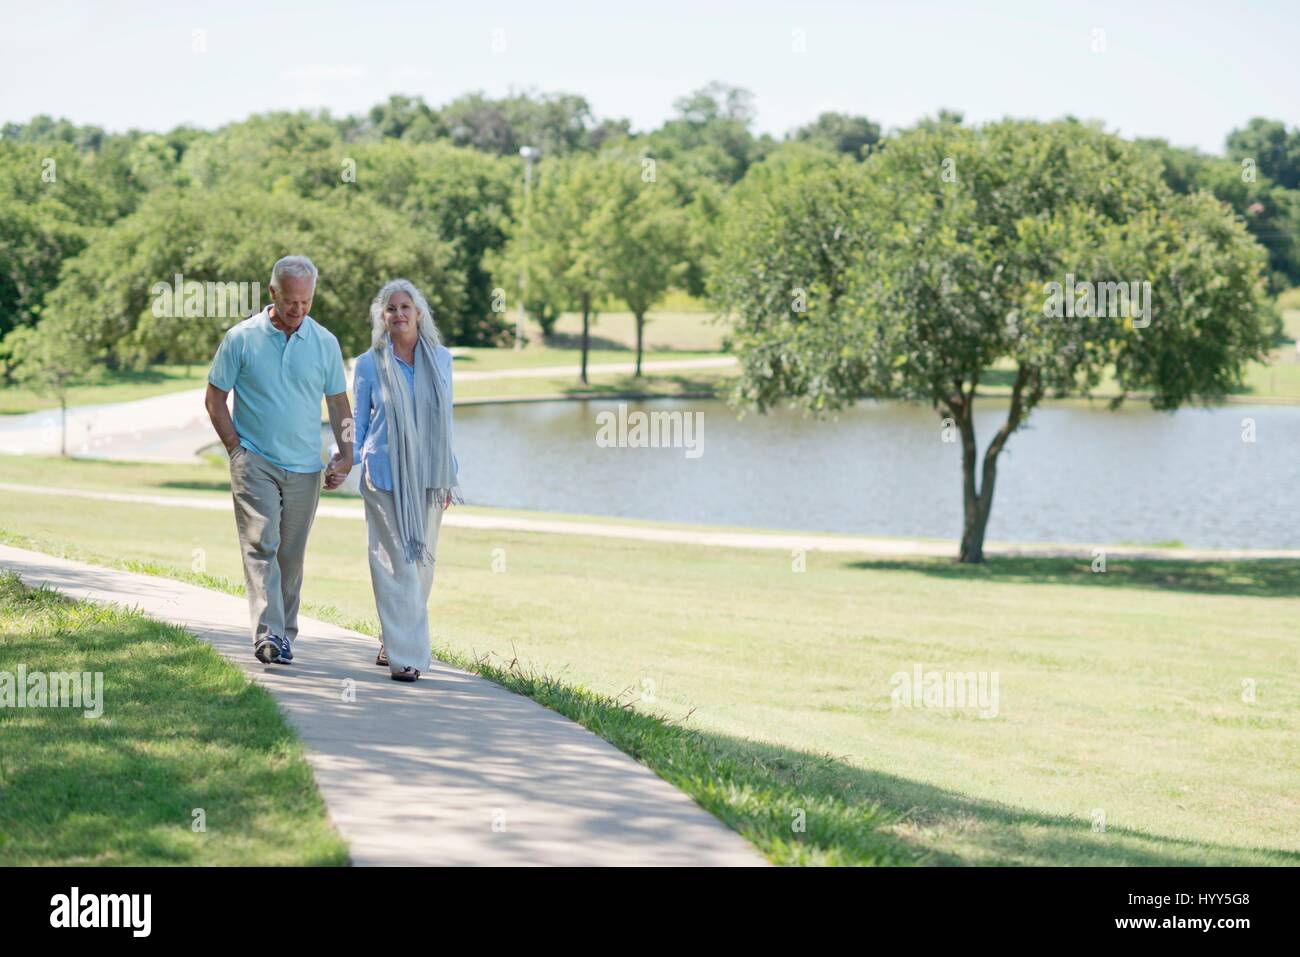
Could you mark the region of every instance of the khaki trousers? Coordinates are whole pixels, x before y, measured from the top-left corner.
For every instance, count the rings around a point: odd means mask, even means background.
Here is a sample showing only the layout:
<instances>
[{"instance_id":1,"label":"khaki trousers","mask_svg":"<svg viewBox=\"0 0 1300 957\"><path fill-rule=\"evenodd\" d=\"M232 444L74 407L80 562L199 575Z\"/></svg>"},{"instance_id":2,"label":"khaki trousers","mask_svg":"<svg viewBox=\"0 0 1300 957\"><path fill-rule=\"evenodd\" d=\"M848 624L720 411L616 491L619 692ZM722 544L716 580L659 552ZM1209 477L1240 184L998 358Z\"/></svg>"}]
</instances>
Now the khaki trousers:
<instances>
[{"instance_id":1,"label":"khaki trousers","mask_svg":"<svg viewBox=\"0 0 1300 957\"><path fill-rule=\"evenodd\" d=\"M231 488L242 555L254 645L269 633L293 641L298 635L298 615L306 545L319 500L322 479L320 473L299 473L285 470L241 446L230 460Z\"/></svg>"}]
</instances>

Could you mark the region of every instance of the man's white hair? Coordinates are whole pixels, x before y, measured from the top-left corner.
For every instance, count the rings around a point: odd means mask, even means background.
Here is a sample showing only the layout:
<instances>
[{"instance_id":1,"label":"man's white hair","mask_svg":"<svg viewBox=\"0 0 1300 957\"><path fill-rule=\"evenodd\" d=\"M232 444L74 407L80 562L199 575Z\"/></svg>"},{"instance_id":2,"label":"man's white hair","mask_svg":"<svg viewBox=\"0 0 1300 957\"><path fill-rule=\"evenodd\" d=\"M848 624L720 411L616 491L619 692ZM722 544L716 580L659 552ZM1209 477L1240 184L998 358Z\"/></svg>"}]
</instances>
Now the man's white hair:
<instances>
[{"instance_id":1,"label":"man's white hair","mask_svg":"<svg viewBox=\"0 0 1300 957\"><path fill-rule=\"evenodd\" d=\"M314 289L317 281L318 271L314 264L306 256L290 255L282 258L274 264L269 284L270 288L281 291L280 278L287 277L310 278Z\"/></svg>"},{"instance_id":2,"label":"man's white hair","mask_svg":"<svg viewBox=\"0 0 1300 957\"><path fill-rule=\"evenodd\" d=\"M441 335L434 322L430 308L425 298L415 285L408 280L399 278L386 283L372 301L370 309L370 318L372 326L372 346L380 351L384 348L387 329L385 321L385 311L394 293L403 292L409 295L417 310L417 325L421 337L428 339L435 347L442 344Z\"/></svg>"}]
</instances>

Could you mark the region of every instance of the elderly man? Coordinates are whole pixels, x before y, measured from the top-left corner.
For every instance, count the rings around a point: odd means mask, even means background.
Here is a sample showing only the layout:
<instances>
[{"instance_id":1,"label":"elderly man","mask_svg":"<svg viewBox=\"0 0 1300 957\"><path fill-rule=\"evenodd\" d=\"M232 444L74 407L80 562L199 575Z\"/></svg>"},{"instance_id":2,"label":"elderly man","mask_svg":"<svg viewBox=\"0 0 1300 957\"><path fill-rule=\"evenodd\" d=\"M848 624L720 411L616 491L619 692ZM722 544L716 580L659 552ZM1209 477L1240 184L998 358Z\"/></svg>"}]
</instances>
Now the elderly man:
<instances>
[{"instance_id":1,"label":"elderly man","mask_svg":"<svg viewBox=\"0 0 1300 957\"><path fill-rule=\"evenodd\" d=\"M318 272L307 257L288 256L275 263L269 285L271 305L227 331L216 353L209 375L205 404L215 430L229 453L231 486L243 560L255 655L263 664L292 662L307 537L317 508L321 486L320 402L323 394L339 451L325 470L324 488L339 488L353 465L352 422L341 352L337 338L309 316ZM233 421L226 404L230 389L235 391Z\"/></svg>"}]
</instances>

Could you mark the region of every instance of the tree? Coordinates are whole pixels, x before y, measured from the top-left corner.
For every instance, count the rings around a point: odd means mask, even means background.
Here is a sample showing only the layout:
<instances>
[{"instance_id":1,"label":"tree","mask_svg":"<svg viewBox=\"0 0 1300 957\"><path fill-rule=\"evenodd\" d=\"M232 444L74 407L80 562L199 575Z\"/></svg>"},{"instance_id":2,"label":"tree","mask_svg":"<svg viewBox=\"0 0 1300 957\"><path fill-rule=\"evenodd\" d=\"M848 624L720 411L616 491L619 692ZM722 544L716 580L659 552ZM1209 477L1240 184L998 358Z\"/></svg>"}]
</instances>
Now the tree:
<instances>
[{"instance_id":1,"label":"tree","mask_svg":"<svg viewBox=\"0 0 1300 957\"><path fill-rule=\"evenodd\" d=\"M440 327L450 342L468 345L500 345L509 335L508 325L493 313L493 281L485 259L504 245L516 183L521 177L518 158L505 159L443 142L422 145L391 141L354 149L357 164L356 179L351 188L335 191L344 197L356 191L428 228L447 241L451 268L464 276L464 296L461 308L440 318Z\"/></svg>"},{"instance_id":2,"label":"tree","mask_svg":"<svg viewBox=\"0 0 1300 957\"><path fill-rule=\"evenodd\" d=\"M195 143L186 151L181 163L181 173L190 182L200 187L215 188L226 184L267 192L290 193L317 200L347 185L343 174L346 160L355 157L355 144L344 144L340 131L328 115L301 111L260 114L227 126Z\"/></svg>"},{"instance_id":3,"label":"tree","mask_svg":"<svg viewBox=\"0 0 1300 957\"><path fill-rule=\"evenodd\" d=\"M235 189L319 200L346 212L358 199L384 207L383 219L392 224L387 212L403 217L409 225L395 230L388 240L417 242L433 233L443 245L464 294L449 290L443 295L438 323L450 343L469 345L499 344L506 330L492 310L492 285L483 258L503 244L518 159L508 160L442 142L411 142L411 131L426 116L419 102L397 97L373 113L386 128L403 130L404 139L344 143L339 130L328 119L308 114L275 114L234 124L188 152L182 165L195 182L214 189Z\"/></svg>"},{"instance_id":4,"label":"tree","mask_svg":"<svg viewBox=\"0 0 1300 957\"><path fill-rule=\"evenodd\" d=\"M0 141L0 336L14 326L34 322L48 293L56 286L62 263L85 248L95 228L115 219L116 205L111 191L101 182L102 165L87 159L63 142L32 144Z\"/></svg>"},{"instance_id":5,"label":"tree","mask_svg":"<svg viewBox=\"0 0 1300 957\"><path fill-rule=\"evenodd\" d=\"M516 291L521 271L525 273L530 303L546 303L558 309L576 307L582 314L580 381L586 385L591 322L595 315L594 305L606 294L605 257L596 217L608 190L603 161L584 155L544 158L538 167L525 216L521 189L515 201L516 216L510 225L509 237L502 254L493 258L493 273L502 289Z\"/></svg>"},{"instance_id":6,"label":"tree","mask_svg":"<svg viewBox=\"0 0 1300 957\"><path fill-rule=\"evenodd\" d=\"M851 314L843 306L866 247L866 230L861 221L868 183L858 163L804 144L789 144L753 168L724 200L716 252L707 266L709 293L720 308L738 320L732 339L741 347L742 375L732 400L764 410L787 395L803 402L814 412L829 411L841 398L844 405L855 386L851 370L843 370L832 389L827 387L839 358L853 343Z\"/></svg>"},{"instance_id":7,"label":"tree","mask_svg":"<svg viewBox=\"0 0 1300 957\"><path fill-rule=\"evenodd\" d=\"M712 271L715 294L737 321L734 338L742 362L732 401L762 410L785 398L818 413L845 407L863 397L926 400L960 437L963 519L959 561L980 563L996 485L998 458L1044 396L1089 395L1111 371L1119 392L1112 404L1144 391L1158 410L1219 400L1240 381L1244 365L1266 350L1268 309L1264 297L1264 253L1228 208L1204 192L1180 197L1170 190L1150 152L1080 124L1003 122L976 130L949 123L931 124L888 141L862 164L798 158L756 167L730 198L726 234ZM993 370L1010 385L1007 416L979 459L973 413L982 377ZM1136 283L1139 296L1116 309L1119 285L1108 286L1108 309L1096 309L1102 284ZM1058 289L1078 281L1080 293L1063 312Z\"/></svg>"},{"instance_id":8,"label":"tree","mask_svg":"<svg viewBox=\"0 0 1300 957\"><path fill-rule=\"evenodd\" d=\"M22 326L12 330L0 343L0 356L7 357L10 377L40 395L52 395L59 403L61 424L60 455L67 456L67 403L69 390L74 386L90 384L101 379L102 369L81 341L57 320L47 320L38 327Z\"/></svg>"},{"instance_id":9,"label":"tree","mask_svg":"<svg viewBox=\"0 0 1300 957\"><path fill-rule=\"evenodd\" d=\"M191 361L210 358L225 330L269 301L265 285L275 259L294 252L308 255L321 270L311 314L336 335L347 355L369 348L368 305L384 281L401 275L422 288L441 326L444 314L457 315L463 308L463 278L450 262L450 250L431 226L417 223L357 193L344 203L317 202L287 193L263 193L230 185L217 189L157 190L132 214L103 232L80 254L66 263L58 286L47 296L45 313L59 315L92 353L127 366L160 359ZM178 273L185 283L244 284L248 292L233 308L227 298L211 302L205 294L199 310L169 310L157 287L174 287Z\"/></svg>"},{"instance_id":10,"label":"tree","mask_svg":"<svg viewBox=\"0 0 1300 957\"><path fill-rule=\"evenodd\" d=\"M763 157L774 145L769 136L755 140L750 130L755 115L752 94L742 88L730 87L715 82L677 100L674 104L679 114L643 139L650 152L660 161L670 163L680 169L689 165L699 173L728 186L741 178L749 166Z\"/></svg>"},{"instance_id":11,"label":"tree","mask_svg":"<svg viewBox=\"0 0 1300 957\"><path fill-rule=\"evenodd\" d=\"M400 95L392 95L386 104L380 104L372 107L368 114L369 126L379 138L405 138L417 142L428 142L446 135L447 130L440 117L419 97L412 98Z\"/></svg>"},{"instance_id":12,"label":"tree","mask_svg":"<svg viewBox=\"0 0 1300 957\"><path fill-rule=\"evenodd\" d=\"M670 287L681 282L685 275L687 248L687 219L670 186L660 180L657 169L632 160L612 156L602 161L602 199L590 227L597 239L595 245L600 251L606 288L611 295L624 301L634 316L636 328L636 377L642 374L643 343L646 314Z\"/></svg>"},{"instance_id":13,"label":"tree","mask_svg":"<svg viewBox=\"0 0 1300 957\"><path fill-rule=\"evenodd\" d=\"M798 141L814 143L859 159L863 157L866 151L880 140L881 128L865 117L833 112L822 112L815 121L798 129L793 137Z\"/></svg>"},{"instance_id":14,"label":"tree","mask_svg":"<svg viewBox=\"0 0 1300 957\"><path fill-rule=\"evenodd\" d=\"M594 149L607 138L629 128L627 120L607 120L597 125L588 101L580 95L563 93L541 94L526 91L513 93L501 99L492 99L479 92L464 95L449 103L440 113L441 121L454 144L478 149L504 157L516 157L521 146L529 145L541 149L544 155L555 156Z\"/></svg>"},{"instance_id":15,"label":"tree","mask_svg":"<svg viewBox=\"0 0 1300 957\"><path fill-rule=\"evenodd\" d=\"M1282 187L1289 189L1300 189L1300 129L1293 128L1288 131L1282 122L1256 117L1251 119L1244 129L1233 130L1228 136L1226 142L1228 156L1238 162L1248 159L1254 162L1260 172Z\"/></svg>"},{"instance_id":16,"label":"tree","mask_svg":"<svg viewBox=\"0 0 1300 957\"><path fill-rule=\"evenodd\" d=\"M1260 165L1247 169L1239 161L1206 155L1191 149L1174 147L1160 139L1146 139L1137 141L1159 157L1163 165L1165 180L1175 192L1186 193L1205 190L1232 207L1254 237L1268 251L1271 289L1280 291L1300 283L1300 191L1284 188L1262 173Z\"/></svg>"}]
</instances>

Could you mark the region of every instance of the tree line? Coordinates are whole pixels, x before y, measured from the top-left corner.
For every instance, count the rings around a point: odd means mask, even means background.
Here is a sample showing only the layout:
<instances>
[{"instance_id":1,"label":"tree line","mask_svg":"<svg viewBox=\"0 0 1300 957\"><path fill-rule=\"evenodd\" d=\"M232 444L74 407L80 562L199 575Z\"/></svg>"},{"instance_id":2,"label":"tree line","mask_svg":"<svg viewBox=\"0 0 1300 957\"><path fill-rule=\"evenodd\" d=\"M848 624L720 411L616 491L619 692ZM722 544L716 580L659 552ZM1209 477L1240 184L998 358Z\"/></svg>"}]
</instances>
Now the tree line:
<instances>
[{"instance_id":1,"label":"tree line","mask_svg":"<svg viewBox=\"0 0 1300 957\"><path fill-rule=\"evenodd\" d=\"M549 334L561 312L578 311L583 319L583 380L590 320L608 302L623 304L636 318L638 375L647 312L673 287L709 300L731 324L729 344L742 363L730 399L759 410L787 401L824 414L867 396L931 403L962 448L963 560L980 562L1001 451L1044 397L1089 393L1108 375L1124 395L1141 392L1163 409L1221 398L1239 384L1247 362L1264 356L1279 327L1267 295L1300 282L1300 131L1258 117L1228 136L1224 156L1210 156L1155 140L1125 141L1091 123L1008 121L973 127L949 110L887 135L866 118L827 113L780 141L753 134L752 97L716 83L677 101L677 116L649 133L632 134L626 121L596 120L582 97L517 95L494 101L475 94L438 109L398 96L357 118L305 113L262 114L217 130L114 134L44 118L0 131L0 328L6 373L65 385L90 367L208 359L225 329L243 316L159 316L155 286L161 280L262 281L272 255L309 253L322 270L314 311L353 355L367 346L366 306L381 280L401 274L421 284L449 343L478 345L508 342L521 278L526 309ZM1152 289L1140 317L1126 295L1124 313L1045 309L1045 288L1077 277L1088 290ZM979 386L994 378L1009 390L1008 415L979 456L973 412ZM542 150L525 189L519 147Z\"/></svg>"},{"instance_id":2,"label":"tree line","mask_svg":"<svg viewBox=\"0 0 1300 957\"><path fill-rule=\"evenodd\" d=\"M395 96L360 116L300 113L259 115L212 132L193 129L115 134L46 117L0 127L0 335L47 316L75 326L79 337L112 365L164 359L183 361L204 358L218 329L152 321L148 291L153 282L179 274L197 281L259 280L265 268L253 246L276 234L270 249L297 242L333 265L318 310L345 343L362 344L365 292L379 273L408 274L423 280L449 341L472 346L506 342L520 274L527 278L528 312L549 331L560 311L580 311L584 302L619 301L636 314L645 297L671 285L703 295L705 258L721 231L722 198L754 167L801 145L861 162L884 143L879 126L864 117L827 113L781 140L754 135L752 97L744 90L714 84L677 100L675 116L653 132L632 135L627 120L596 119L584 97L518 93L495 101L475 92L436 110L418 98ZM1162 160L1165 183L1180 194L1206 190L1232 207L1268 252L1272 288L1300 284L1300 132L1257 118L1228 137L1226 157L1212 157L1154 140L1139 144ZM542 150L530 198L538 215L527 216L518 149L526 144ZM917 127L961 126L961 115L947 112ZM1242 177L1241 159L1254 163L1253 175Z\"/></svg>"}]
</instances>

